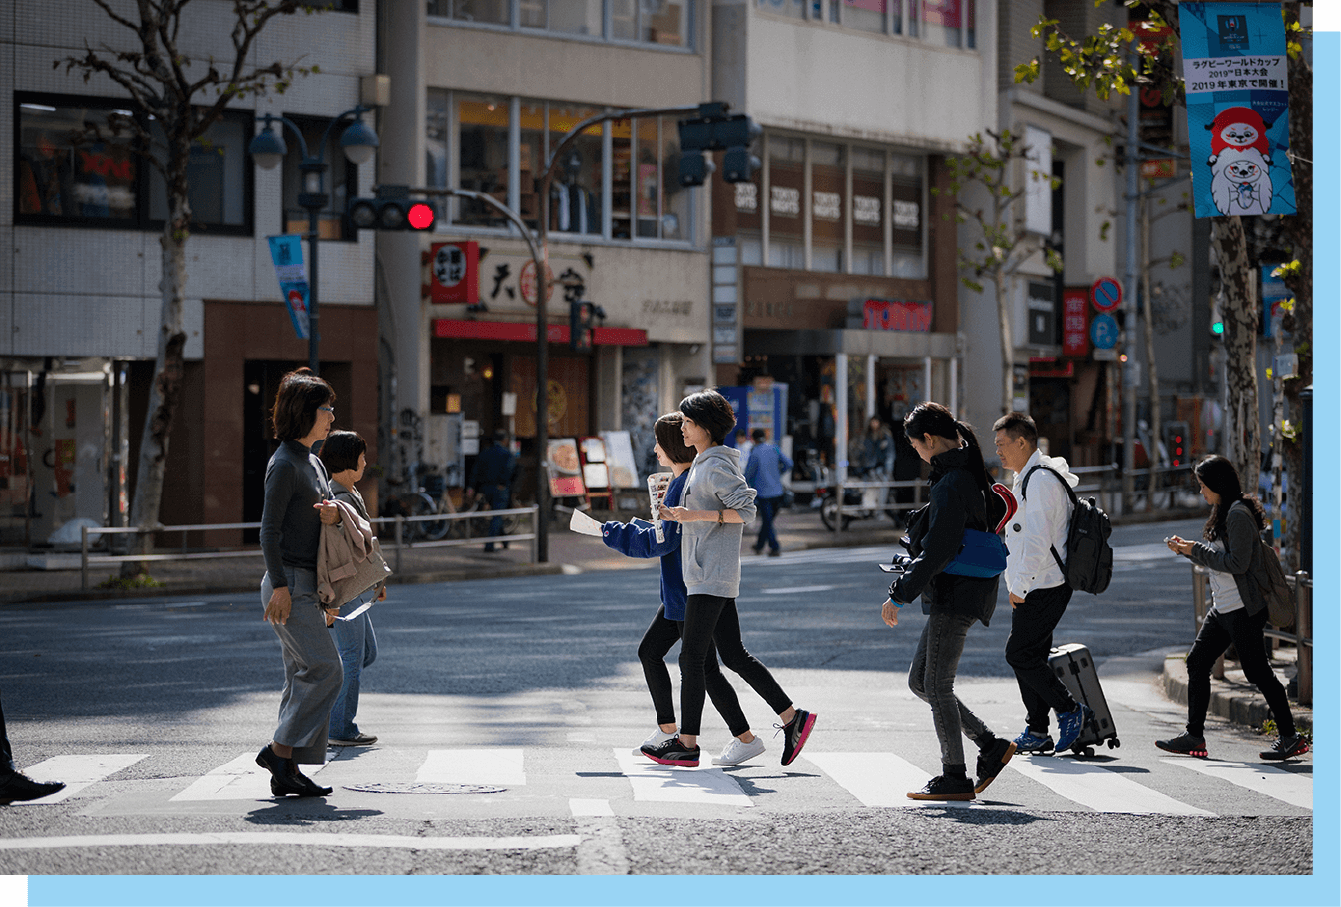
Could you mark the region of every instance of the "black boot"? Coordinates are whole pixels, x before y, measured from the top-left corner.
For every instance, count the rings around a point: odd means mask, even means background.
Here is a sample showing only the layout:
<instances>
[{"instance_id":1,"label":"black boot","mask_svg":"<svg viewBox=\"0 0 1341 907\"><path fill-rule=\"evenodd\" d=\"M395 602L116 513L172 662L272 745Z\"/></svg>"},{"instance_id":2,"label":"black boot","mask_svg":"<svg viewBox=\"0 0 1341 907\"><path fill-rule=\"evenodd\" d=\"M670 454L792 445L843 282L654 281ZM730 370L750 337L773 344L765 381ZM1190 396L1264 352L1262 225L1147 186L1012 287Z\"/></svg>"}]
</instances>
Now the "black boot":
<instances>
[{"instance_id":1,"label":"black boot","mask_svg":"<svg viewBox=\"0 0 1341 907\"><path fill-rule=\"evenodd\" d=\"M333 788L322 787L300 772L294 760L278 757L268 744L258 754L256 758L257 764L269 770L272 776L270 785L273 796L280 797L290 794L301 797L312 797L331 795Z\"/></svg>"},{"instance_id":2,"label":"black boot","mask_svg":"<svg viewBox=\"0 0 1341 907\"><path fill-rule=\"evenodd\" d=\"M61 782L38 782L17 771L13 771L0 776L0 805L8 805L14 802L35 800L58 792L64 788L65 784Z\"/></svg>"}]
</instances>

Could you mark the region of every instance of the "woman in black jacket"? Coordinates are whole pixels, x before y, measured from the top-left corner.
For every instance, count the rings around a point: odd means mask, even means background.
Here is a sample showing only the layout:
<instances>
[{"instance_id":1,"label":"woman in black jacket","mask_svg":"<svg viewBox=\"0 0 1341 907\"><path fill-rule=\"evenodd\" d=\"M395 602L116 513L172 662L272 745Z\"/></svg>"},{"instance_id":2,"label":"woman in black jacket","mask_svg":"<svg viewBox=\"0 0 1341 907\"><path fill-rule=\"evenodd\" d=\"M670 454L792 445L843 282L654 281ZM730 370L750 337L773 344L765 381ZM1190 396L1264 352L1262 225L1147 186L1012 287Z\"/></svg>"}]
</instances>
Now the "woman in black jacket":
<instances>
[{"instance_id":1,"label":"woman in black jacket","mask_svg":"<svg viewBox=\"0 0 1341 907\"><path fill-rule=\"evenodd\" d=\"M1188 686L1188 720L1185 733L1171 739L1155 741L1158 748L1170 752L1206 758L1207 754L1203 728L1210 699L1210 675L1215 662L1233 643L1247 679L1263 693L1281 734L1271 749L1259 753L1263 760L1284 760L1309 752L1308 742L1296 731L1286 692L1270 667L1262 636L1269 609L1255 579L1265 570L1263 548L1258 535L1265 527L1265 516L1257 496L1244 494L1235 467L1223 456L1213 455L1201 459L1194 468L1202 496L1213 509L1203 529L1204 542L1194 542L1174 536L1167 540L1168 548L1211 570L1212 603L1187 658Z\"/></svg>"},{"instance_id":2,"label":"woman in black jacket","mask_svg":"<svg viewBox=\"0 0 1341 907\"><path fill-rule=\"evenodd\" d=\"M930 704L941 751L944 772L931 780L923 790L906 794L909 798L921 800L971 800L991 783L1014 754L1015 744L999 738L961 702L954 692L954 680L968 630L976 620L987 626L996 605L999 579L963 576L943 572L960 550L965 528L988 531L988 500L993 498L978 441L969 424L957 421L946 407L929 402L918 405L905 417L904 430L916 453L932 467L929 503L911 517L909 531L911 561L903 575L892 584L881 616L890 627L897 625L897 608L922 596L922 612L928 615L909 673L909 685L914 694ZM961 732L978 746L977 783L967 776Z\"/></svg>"}]
</instances>

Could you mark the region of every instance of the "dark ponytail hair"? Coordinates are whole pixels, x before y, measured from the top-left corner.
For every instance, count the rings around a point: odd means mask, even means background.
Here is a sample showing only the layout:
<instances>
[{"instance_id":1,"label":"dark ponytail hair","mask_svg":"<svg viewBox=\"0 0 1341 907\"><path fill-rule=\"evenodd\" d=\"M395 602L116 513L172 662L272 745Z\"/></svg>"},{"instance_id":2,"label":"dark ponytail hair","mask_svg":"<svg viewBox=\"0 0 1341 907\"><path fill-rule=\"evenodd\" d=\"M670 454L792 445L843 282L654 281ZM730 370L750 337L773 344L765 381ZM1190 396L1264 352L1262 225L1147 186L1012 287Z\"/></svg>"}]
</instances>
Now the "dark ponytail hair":
<instances>
[{"instance_id":1,"label":"dark ponytail hair","mask_svg":"<svg viewBox=\"0 0 1341 907\"><path fill-rule=\"evenodd\" d=\"M922 402L904 417L904 433L910 440L927 434L948 439L962 445L968 452L969 470L983 494L989 500L991 481L987 473L980 445L972 428L968 423L956 420L948 408L936 402Z\"/></svg>"},{"instance_id":2,"label":"dark ponytail hair","mask_svg":"<svg viewBox=\"0 0 1341 907\"><path fill-rule=\"evenodd\" d=\"M1265 512L1257 495L1244 494L1237 471L1228 459L1219 455L1208 455L1197 462L1194 468L1194 474L1207 489L1219 496L1219 503L1213 505L1211 513L1203 529L1203 537L1208 541L1216 541L1227 537L1227 512L1237 500L1246 503L1253 514L1259 531L1266 527Z\"/></svg>"}]
</instances>

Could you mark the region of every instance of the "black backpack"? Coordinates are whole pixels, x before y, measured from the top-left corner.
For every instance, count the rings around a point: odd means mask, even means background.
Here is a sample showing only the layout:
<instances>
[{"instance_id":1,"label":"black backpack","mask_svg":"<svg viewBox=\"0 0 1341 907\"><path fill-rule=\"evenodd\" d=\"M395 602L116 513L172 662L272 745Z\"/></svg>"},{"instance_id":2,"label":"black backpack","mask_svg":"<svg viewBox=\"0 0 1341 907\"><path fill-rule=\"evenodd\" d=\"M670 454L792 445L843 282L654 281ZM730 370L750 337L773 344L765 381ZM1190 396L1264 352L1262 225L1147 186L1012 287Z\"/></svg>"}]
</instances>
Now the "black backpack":
<instances>
[{"instance_id":1,"label":"black backpack","mask_svg":"<svg viewBox=\"0 0 1341 907\"><path fill-rule=\"evenodd\" d=\"M1062 484L1073 505L1073 509L1066 541L1067 554L1064 563L1055 546L1051 546L1051 551L1069 586L1074 590L1096 594L1102 593L1109 585L1113 572L1113 550L1108 540L1111 533L1110 518L1097 505L1094 498L1079 498L1059 472L1042 464L1032 467L1022 481L1021 496L1027 498L1027 485L1032 474L1041 469L1052 473Z\"/></svg>"}]
</instances>

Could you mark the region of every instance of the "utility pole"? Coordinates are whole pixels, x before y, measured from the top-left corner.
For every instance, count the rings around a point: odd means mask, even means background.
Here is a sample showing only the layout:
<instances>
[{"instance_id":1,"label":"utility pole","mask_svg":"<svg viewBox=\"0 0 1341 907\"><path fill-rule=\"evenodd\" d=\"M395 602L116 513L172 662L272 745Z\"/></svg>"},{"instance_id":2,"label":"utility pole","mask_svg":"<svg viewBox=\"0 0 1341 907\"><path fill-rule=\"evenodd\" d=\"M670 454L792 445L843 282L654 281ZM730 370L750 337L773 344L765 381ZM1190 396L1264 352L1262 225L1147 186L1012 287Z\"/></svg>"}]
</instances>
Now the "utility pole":
<instances>
[{"instance_id":1,"label":"utility pole","mask_svg":"<svg viewBox=\"0 0 1341 907\"><path fill-rule=\"evenodd\" d=\"M1137 207L1139 203L1139 164L1140 160L1139 115L1139 92L1133 88L1128 94L1127 117L1127 135L1124 153L1126 188L1124 195L1125 203L1125 262L1123 282L1123 299L1124 321L1119 364L1122 405L1123 458L1122 467L1122 510L1124 514L1131 512L1134 489L1134 466L1135 410L1136 388L1127 387L1127 376L1132 365L1121 360L1125 356L1129 361L1135 346L1127 341L1136 324L1135 304L1137 277ZM1133 49L1128 60L1134 68L1139 64Z\"/></svg>"}]
</instances>

